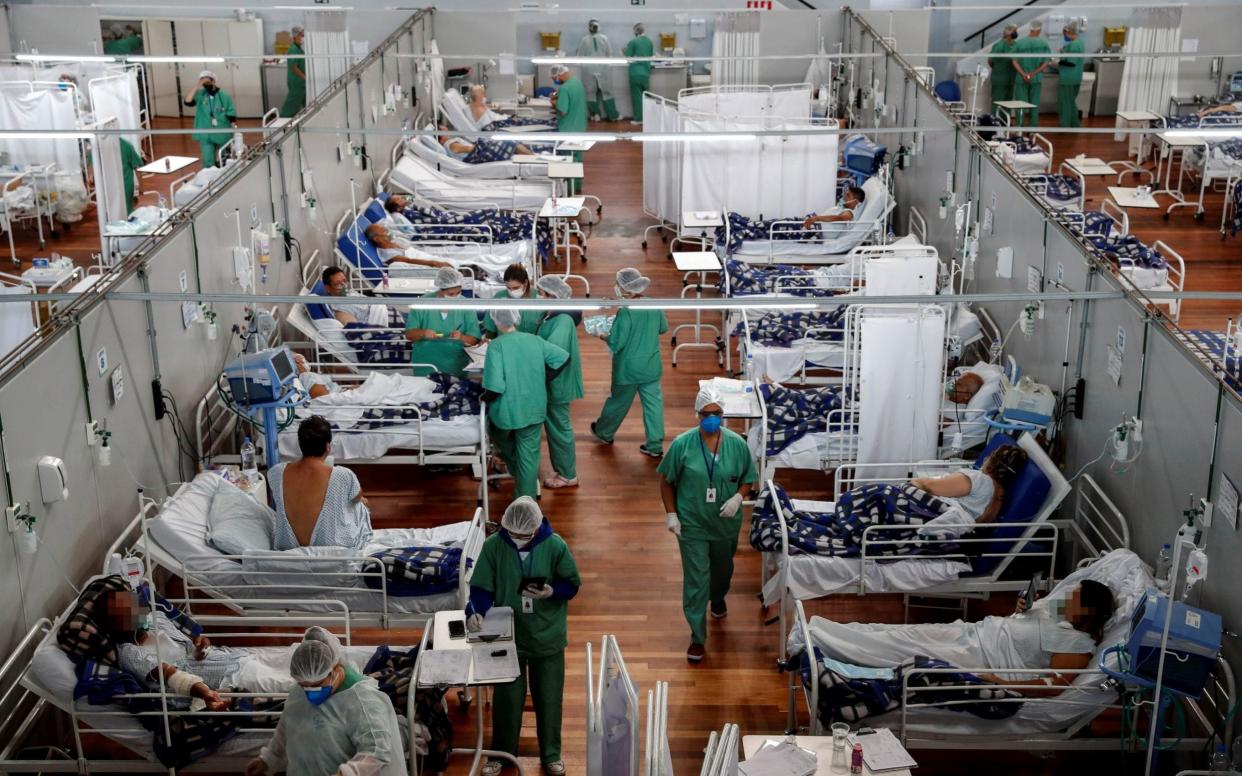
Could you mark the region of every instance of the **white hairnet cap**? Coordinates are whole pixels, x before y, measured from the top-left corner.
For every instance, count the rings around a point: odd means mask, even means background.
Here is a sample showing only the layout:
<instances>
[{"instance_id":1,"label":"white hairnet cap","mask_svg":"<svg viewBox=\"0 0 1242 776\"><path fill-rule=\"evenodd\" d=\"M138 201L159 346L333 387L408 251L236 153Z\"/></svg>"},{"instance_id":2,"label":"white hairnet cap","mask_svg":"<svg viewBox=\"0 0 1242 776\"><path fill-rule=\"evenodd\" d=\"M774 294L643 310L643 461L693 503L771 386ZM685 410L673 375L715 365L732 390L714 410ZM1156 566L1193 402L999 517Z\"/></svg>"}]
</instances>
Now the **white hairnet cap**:
<instances>
[{"instance_id":1,"label":"white hairnet cap","mask_svg":"<svg viewBox=\"0 0 1242 776\"><path fill-rule=\"evenodd\" d=\"M454 267L441 267L437 272L434 278L433 285L436 290L442 290L454 288L459 288L463 286L464 280L462 273Z\"/></svg>"},{"instance_id":2,"label":"white hairnet cap","mask_svg":"<svg viewBox=\"0 0 1242 776\"><path fill-rule=\"evenodd\" d=\"M591 18L588 22L588 26L593 25L597 26L600 24L599 23L598 19Z\"/></svg>"},{"instance_id":3,"label":"white hairnet cap","mask_svg":"<svg viewBox=\"0 0 1242 776\"><path fill-rule=\"evenodd\" d=\"M568 73L569 69L566 65L553 65L550 70L550 73L553 77Z\"/></svg>"},{"instance_id":4,"label":"white hairnet cap","mask_svg":"<svg viewBox=\"0 0 1242 776\"><path fill-rule=\"evenodd\" d=\"M307 639L300 643L292 654L290 665L290 677L299 683L310 682L321 682L340 662L339 648L317 639Z\"/></svg>"},{"instance_id":5,"label":"white hairnet cap","mask_svg":"<svg viewBox=\"0 0 1242 776\"><path fill-rule=\"evenodd\" d=\"M119 35L123 34L125 30L124 26L119 23L114 23L110 25L109 30L113 33Z\"/></svg>"},{"instance_id":6,"label":"white hairnet cap","mask_svg":"<svg viewBox=\"0 0 1242 776\"><path fill-rule=\"evenodd\" d=\"M320 641L326 643L335 650L339 656L343 654L343 648L338 638L329 631L320 626L311 626L304 632L304 640Z\"/></svg>"},{"instance_id":7,"label":"white hairnet cap","mask_svg":"<svg viewBox=\"0 0 1242 776\"><path fill-rule=\"evenodd\" d=\"M304 33L304 29L302 26L298 26L294 25L291 30L291 36L294 37Z\"/></svg>"},{"instance_id":8,"label":"white hairnet cap","mask_svg":"<svg viewBox=\"0 0 1242 776\"><path fill-rule=\"evenodd\" d=\"M199 79L208 78L214 80L218 79L216 75L213 71L204 69L200 72L198 77Z\"/></svg>"},{"instance_id":9,"label":"white hairnet cap","mask_svg":"<svg viewBox=\"0 0 1242 776\"><path fill-rule=\"evenodd\" d=\"M554 275L542 275L536 283L537 289L550 296L559 299L569 299L572 295L572 290L566 281L562 277Z\"/></svg>"},{"instance_id":10,"label":"white hairnet cap","mask_svg":"<svg viewBox=\"0 0 1242 776\"><path fill-rule=\"evenodd\" d=\"M617 286L622 290L628 293L639 294L645 291L650 286L650 279L642 275L640 271L634 268L623 268L617 272L616 277Z\"/></svg>"},{"instance_id":11,"label":"white hairnet cap","mask_svg":"<svg viewBox=\"0 0 1242 776\"><path fill-rule=\"evenodd\" d=\"M695 411L700 412L707 406L714 404L722 407L723 397L719 390L710 384L701 388L697 394L694 403Z\"/></svg>"},{"instance_id":12,"label":"white hairnet cap","mask_svg":"<svg viewBox=\"0 0 1242 776\"><path fill-rule=\"evenodd\" d=\"M515 328L519 323L521 319L519 310L508 308L503 308L491 311L492 319L498 329Z\"/></svg>"},{"instance_id":13,"label":"white hairnet cap","mask_svg":"<svg viewBox=\"0 0 1242 776\"><path fill-rule=\"evenodd\" d=\"M512 533L527 534L534 534L542 523L543 517L540 507L531 496L521 496L513 501L506 509L501 520L501 527Z\"/></svg>"}]
</instances>

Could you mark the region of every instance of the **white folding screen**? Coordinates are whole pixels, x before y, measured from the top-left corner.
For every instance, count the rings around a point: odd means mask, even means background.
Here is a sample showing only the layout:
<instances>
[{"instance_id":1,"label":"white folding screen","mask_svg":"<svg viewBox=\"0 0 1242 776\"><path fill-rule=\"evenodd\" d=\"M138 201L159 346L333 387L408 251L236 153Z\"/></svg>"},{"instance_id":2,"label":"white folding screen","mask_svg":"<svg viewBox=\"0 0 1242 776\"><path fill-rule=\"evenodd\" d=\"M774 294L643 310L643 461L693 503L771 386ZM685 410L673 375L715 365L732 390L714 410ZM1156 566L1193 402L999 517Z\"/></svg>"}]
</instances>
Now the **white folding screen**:
<instances>
[{"instance_id":1,"label":"white folding screen","mask_svg":"<svg viewBox=\"0 0 1242 776\"><path fill-rule=\"evenodd\" d=\"M312 100L333 82L344 74L351 65L350 46L345 11L309 11L305 17L305 45L308 100Z\"/></svg>"},{"instance_id":2,"label":"white folding screen","mask_svg":"<svg viewBox=\"0 0 1242 776\"><path fill-rule=\"evenodd\" d=\"M727 12L717 14L714 29L712 47L712 80L715 85L753 84L758 82L758 58L760 54L759 35L760 14L755 11L743 12Z\"/></svg>"},{"instance_id":3,"label":"white folding screen","mask_svg":"<svg viewBox=\"0 0 1242 776\"><path fill-rule=\"evenodd\" d=\"M73 91L54 88L37 88L30 92L15 88L0 89L0 129L14 131L31 129L71 131L77 129L77 113ZM55 163L61 171L79 170L81 166L78 142L75 138L27 139L0 138L0 153L6 154L8 163L19 165L39 165Z\"/></svg>"},{"instance_id":4,"label":"white folding screen","mask_svg":"<svg viewBox=\"0 0 1242 776\"><path fill-rule=\"evenodd\" d=\"M119 142L119 135L98 135L93 140L94 153L92 159L96 187L96 206L101 235L109 222L125 220L128 216L128 206L125 200L123 170ZM102 127L109 129L117 129L115 120L109 120ZM114 257L108 256L109 262Z\"/></svg>"},{"instance_id":5,"label":"white folding screen","mask_svg":"<svg viewBox=\"0 0 1242 776\"><path fill-rule=\"evenodd\" d=\"M1123 68L1117 108L1119 113L1125 111L1149 111L1161 116L1166 110L1171 96L1177 92L1179 57L1144 56L1127 56ZM1159 12L1149 12L1153 21L1164 22L1159 26L1131 28L1127 34L1125 54L1136 54L1181 51L1180 9L1163 9ZM1113 138L1120 142L1125 136L1117 133ZM1118 127L1124 123L1117 118Z\"/></svg>"},{"instance_id":6,"label":"white folding screen","mask_svg":"<svg viewBox=\"0 0 1242 776\"><path fill-rule=\"evenodd\" d=\"M96 120L116 119L118 128L137 130L141 128L141 104L136 70L129 71L94 79L89 82L89 91L91 103ZM124 136L137 150L140 146L139 133L135 132Z\"/></svg>"},{"instance_id":7,"label":"white folding screen","mask_svg":"<svg viewBox=\"0 0 1242 776\"><path fill-rule=\"evenodd\" d=\"M643 203L645 211L660 220L675 222L679 221L682 144L674 142L643 143L644 185ZM676 132L681 128L677 105L661 97L649 93L644 96L644 116L643 133L663 134Z\"/></svg>"}]
</instances>

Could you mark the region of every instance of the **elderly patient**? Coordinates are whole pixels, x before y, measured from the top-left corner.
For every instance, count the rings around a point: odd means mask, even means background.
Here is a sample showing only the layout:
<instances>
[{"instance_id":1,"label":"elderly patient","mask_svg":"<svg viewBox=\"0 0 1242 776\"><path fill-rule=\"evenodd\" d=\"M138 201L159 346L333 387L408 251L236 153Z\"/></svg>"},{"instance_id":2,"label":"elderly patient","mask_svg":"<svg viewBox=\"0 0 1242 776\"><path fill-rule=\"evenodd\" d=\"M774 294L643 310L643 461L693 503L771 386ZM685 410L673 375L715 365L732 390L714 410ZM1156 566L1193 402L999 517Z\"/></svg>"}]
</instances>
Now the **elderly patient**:
<instances>
[{"instance_id":1,"label":"elderly patient","mask_svg":"<svg viewBox=\"0 0 1242 776\"><path fill-rule=\"evenodd\" d=\"M365 231L366 237L376 246L379 257L387 266L396 263L417 265L438 268L452 266L449 262L435 260L414 258L404 255L409 248L409 243L395 237L383 223L376 223L369 226Z\"/></svg>"},{"instance_id":2,"label":"elderly patient","mask_svg":"<svg viewBox=\"0 0 1242 776\"><path fill-rule=\"evenodd\" d=\"M119 667L142 682L149 691L158 691L161 672L166 690L174 695L202 702L208 710L216 711L228 708L228 703L216 690L244 689L251 692L281 692L289 681L289 674L280 665L289 655L249 651L241 652L225 647L214 647L206 636L190 637L175 625L161 610L142 605L137 594L131 590L113 590L103 597L105 616L100 619L101 624L105 623L116 645Z\"/></svg>"},{"instance_id":3,"label":"elderly patient","mask_svg":"<svg viewBox=\"0 0 1242 776\"><path fill-rule=\"evenodd\" d=\"M277 464L268 471L268 481L276 513L273 549L284 550L309 546L330 546L361 550L372 537L370 514L356 476L350 469L330 464L332 429L326 418L316 415L302 421L297 431L298 445L303 456L296 461Z\"/></svg>"},{"instance_id":4,"label":"elderly patient","mask_svg":"<svg viewBox=\"0 0 1242 776\"><path fill-rule=\"evenodd\" d=\"M1042 599L1026 611L1020 610L1009 616L990 616L977 623L962 622L900 625L868 623L838 623L814 616L808 625L814 641L826 657L863 666L894 667L919 655L942 660L955 667L973 670L984 680L1002 685L1042 685L1046 687L1013 690L1025 696L1055 696L1072 683L1076 674L1060 672L1087 668L1116 606L1110 589L1100 582L1085 580L1063 597ZM1007 679L995 674L1015 669L1047 669L1049 673L1035 676L1024 674Z\"/></svg>"}]
</instances>

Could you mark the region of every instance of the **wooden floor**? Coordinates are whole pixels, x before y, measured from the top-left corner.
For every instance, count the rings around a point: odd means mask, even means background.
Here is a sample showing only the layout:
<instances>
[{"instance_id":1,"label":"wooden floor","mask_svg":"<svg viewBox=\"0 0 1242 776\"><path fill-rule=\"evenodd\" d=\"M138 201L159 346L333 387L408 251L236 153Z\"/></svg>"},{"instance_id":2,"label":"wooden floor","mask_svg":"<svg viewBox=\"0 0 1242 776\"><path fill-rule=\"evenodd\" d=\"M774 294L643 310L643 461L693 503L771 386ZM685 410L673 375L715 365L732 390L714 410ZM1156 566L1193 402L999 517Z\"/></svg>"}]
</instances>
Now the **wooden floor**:
<instances>
[{"instance_id":1,"label":"wooden floor","mask_svg":"<svg viewBox=\"0 0 1242 776\"><path fill-rule=\"evenodd\" d=\"M563 753L573 775L584 771L584 645L614 633L642 696L659 679L670 683L670 736L676 773L697 773L708 734L729 722L739 723L743 735L782 732L787 710L786 677L775 670L779 634L775 626L766 626L758 604L759 558L742 536L727 619L711 623L707 660L691 667L683 656L690 639L680 608L680 566L675 540L665 529L654 460L637 453L642 439L641 419L636 407L609 448L594 444L588 430L608 393L610 361L605 345L594 338L581 337L587 397L573 405L581 488L544 492L542 507L556 530L568 541L583 575L583 588L570 607ZM589 262L573 269L588 276L597 295L609 295L616 269L634 265L652 278L651 296L676 297L683 287L658 237L645 252L640 246L643 229L652 222L643 215L641 149L633 143L600 144L587 156L585 191L602 196L606 208L589 241ZM358 469L377 527L424 526L468 519L475 506L475 484L465 473L431 473L418 468L370 466ZM1163 237L1189 260L1189 289L1242 288L1237 242L1222 243L1214 227L1195 222L1187 212L1170 221L1132 216L1136 231L1148 240ZM981 764L1013 775L1088 772L1121 773L1119 755L1036 755L1018 750L998 753L921 752L919 774L960 774ZM668 439L695 423L692 405L698 379L722 373L710 351L683 351L678 368L668 368L670 347L666 339L664 390ZM840 620L901 621L900 597L841 598L811 603L809 610ZM1057 158L1084 152L1110 159L1125 158L1120 146L1097 135L1072 142L1057 135ZM1194 326L1223 327L1224 315L1239 313L1237 306L1188 304L1184 318ZM822 494L828 481L816 475L782 478L798 495ZM532 714L528 712L521 749L528 774L537 767ZM86 249L92 232L88 221L64 239L62 253ZM159 138L159 154L194 151L185 138ZM456 717L458 746L473 742L473 717ZM492 493L492 518L498 519L512 489L507 482ZM397 644L417 641L416 633L396 631L369 637ZM1004 611L1012 601L992 601L971 612ZM687 322L689 316L669 315L671 324ZM1098 179L1092 182L1091 197L1099 202ZM166 181L151 181L166 190Z\"/></svg>"}]
</instances>

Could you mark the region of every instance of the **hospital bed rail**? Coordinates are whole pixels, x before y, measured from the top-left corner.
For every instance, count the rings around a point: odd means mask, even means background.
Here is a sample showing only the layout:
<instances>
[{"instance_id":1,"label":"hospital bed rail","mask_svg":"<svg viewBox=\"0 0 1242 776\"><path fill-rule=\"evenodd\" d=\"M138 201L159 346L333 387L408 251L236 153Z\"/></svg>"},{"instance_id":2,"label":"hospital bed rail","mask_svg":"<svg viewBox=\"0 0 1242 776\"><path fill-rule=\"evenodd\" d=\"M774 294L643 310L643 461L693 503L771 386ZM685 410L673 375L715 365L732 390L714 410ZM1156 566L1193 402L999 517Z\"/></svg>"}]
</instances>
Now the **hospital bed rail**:
<instances>
[{"instance_id":1,"label":"hospital bed rail","mask_svg":"<svg viewBox=\"0 0 1242 776\"><path fill-rule=\"evenodd\" d=\"M1160 192L1172 196L1175 201L1166 207L1163 217L1168 221L1176 208L1194 208L1194 220L1203 220L1206 212L1205 203L1208 190L1218 191L1221 180L1227 182L1242 171L1242 158L1227 156L1223 150L1218 152L1218 147L1222 141L1215 138L1203 137L1200 146L1191 153L1191 149L1181 149L1176 188ZM1199 127L1210 131L1225 128L1242 131L1242 116L1234 113L1208 115L1201 118ZM1200 177L1197 197L1187 199L1181 190L1186 169L1193 169ZM1170 151L1168 178L1171 183L1172 155Z\"/></svg>"},{"instance_id":2,"label":"hospital bed rail","mask_svg":"<svg viewBox=\"0 0 1242 776\"><path fill-rule=\"evenodd\" d=\"M209 712L170 708L167 701L175 697L172 693L156 691L115 695L116 700L158 699L162 702L157 710L133 713L110 705L93 705L58 695L41 683L34 669L34 657L39 650L58 650L55 636L68 610L54 620L43 618L35 622L0 666L0 708L7 710L0 723L0 773L156 773L175 776L179 773L201 771L240 773L271 735L274 727L238 727L236 740L243 738L251 751L245 754L209 754L182 768L164 766L154 758L152 748L153 732L132 726L118 727L107 720L154 718L162 722L165 736L174 719L210 714L213 718L279 718L284 710ZM216 645L235 639L257 638L291 645L302 639L305 628L315 624L336 634L347 648L353 646L348 622L331 616L291 613L277 619L227 615L195 614L195 618ZM287 692L238 692L222 690L218 694L225 699L263 698L281 699ZM99 758L100 749L87 740L87 736L103 736L116 745ZM32 735L49 726L60 733L51 744ZM406 717L406 740L413 740L415 732L413 717ZM117 757L117 747L137 755L130 758ZM264 629L253 633L235 630L248 627ZM132 737L138 732L143 737L141 745ZM52 717L67 718L67 726ZM176 606L182 599L167 599Z\"/></svg>"},{"instance_id":3,"label":"hospital bed rail","mask_svg":"<svg viewBox=\"0 0 1242 776\"><path fill-rule=\"evenodd\" d=\"M1031 192L1035 196L1043 201L1052 211L1072 210L1081 211L1085 209L1086 191L1085 177L1077 170L1062 161L1055 175L1077 181L1079 189L1078 197L1071 200L1060 200L1049 197L1047 177L1054 174L1047 171L1028 173L1017 173L1020 180Z\"/></svg>"},{"instance_id":4,"label":"hospital bed rail","mask_svg":"<svg viewBox=\"0 0 1242 776\"><path fill-rule=\"evenodd\" d=\"M818 227L802 228L805 219L776 220L769 224L767 236L767 258L743 253L733 254L729 256L749 263L770 265L778 263L807 264L837 264L847 261L848 253L828 253L809 250L805 253L777 257L776 250L778 246L822 246L828 239L837 240L857 237L857 243L854 247L885 244L888 237L888 224L897 204L890 195L883 209L877 217L863 221L835 222L832 231L828 233ZM731 241L731 230L727 217L725 221L726 245ZM798 238L790 238L792 234L806 235Z\"/></svg>"},{"instance_id":5,"label":"hospital bed rail","mask_svg":"<svg viewBox=\"0 0 1242 776\"><path fill-rule=\"evenodd\" d=\"M640 751L639 722L640 701L637 689L631 677L614 634L606 634L602 636L598 666L598 675L594 674L592 642L585 644L587 776L638 776ZM606 769L602 766L609 754L607 750L609 739L616 731L607 725L605 693L615 683L619 683L626 702L626 722L629 732L629 761L628 774L619 774Z\"/></svg>"}]
</instances>

